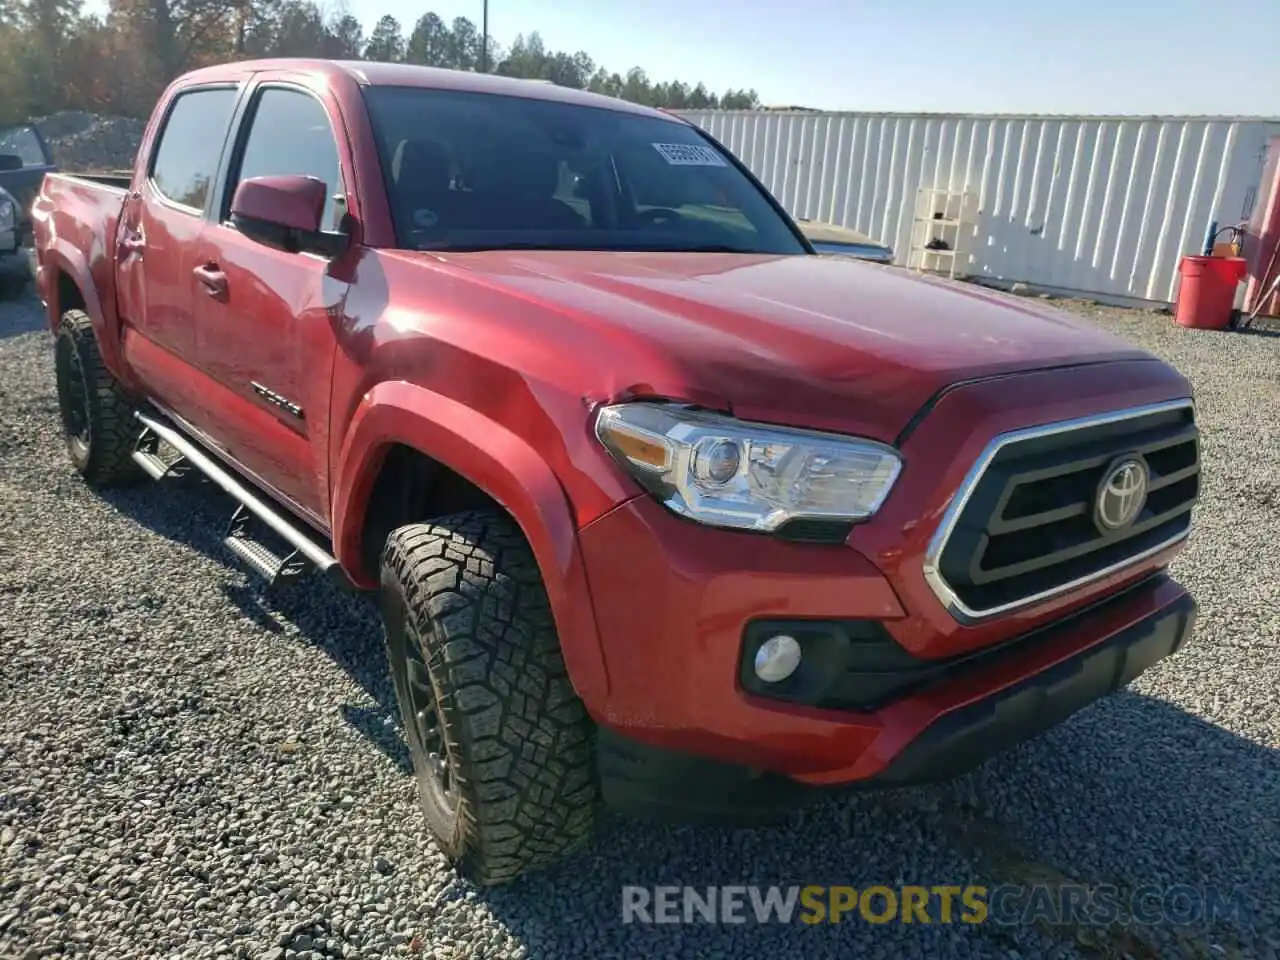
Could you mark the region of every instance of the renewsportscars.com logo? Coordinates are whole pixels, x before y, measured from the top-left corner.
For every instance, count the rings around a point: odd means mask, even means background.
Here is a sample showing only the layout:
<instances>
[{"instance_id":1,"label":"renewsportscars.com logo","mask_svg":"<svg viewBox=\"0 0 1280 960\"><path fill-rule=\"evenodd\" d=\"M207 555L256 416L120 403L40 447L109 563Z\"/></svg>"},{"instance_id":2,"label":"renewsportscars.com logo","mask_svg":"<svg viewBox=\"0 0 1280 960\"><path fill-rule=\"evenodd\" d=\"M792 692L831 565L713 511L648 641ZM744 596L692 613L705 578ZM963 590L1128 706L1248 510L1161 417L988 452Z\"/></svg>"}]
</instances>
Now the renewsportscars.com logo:
<instances>
[{"instance_id":1,"label":"renewsportscars.com logo","mask_svg":"<svg viewBox=\"0 0 1280 960\"><path fill-rule=\"evenodd\" d=\"M1210 925L1239 918L1243 904L1242 895L1209 887L1147 885L1128 890L1115 885L969 885L773 886L626 886L622 888L622 922L626 924L759 923L801 923L810 925L846 922L925 924L980 924L1023 925L1032 923L1110 925Z\"/></svg>"}]
</instances>

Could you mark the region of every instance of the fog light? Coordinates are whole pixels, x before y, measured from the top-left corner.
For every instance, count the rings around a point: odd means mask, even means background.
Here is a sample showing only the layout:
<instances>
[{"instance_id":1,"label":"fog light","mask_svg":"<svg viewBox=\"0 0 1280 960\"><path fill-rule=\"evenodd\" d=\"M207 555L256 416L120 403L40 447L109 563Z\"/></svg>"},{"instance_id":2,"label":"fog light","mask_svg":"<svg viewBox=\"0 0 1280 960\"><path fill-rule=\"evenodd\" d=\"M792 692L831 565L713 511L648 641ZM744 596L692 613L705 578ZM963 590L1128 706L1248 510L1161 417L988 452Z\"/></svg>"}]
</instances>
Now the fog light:
<instances>
[{"instance_id":1,"label":"fog light","mask_svg":"<svg viewBox=\"0 0 1280 960\"><path fill-rule=\"evenodd\" d=\"M795 672L801 661L801 647L794 637L780 633L770 638L759 647L754 658L754 671L758 678L767 683L775 683L784 680Z\"/></svg>"}]
</instances>

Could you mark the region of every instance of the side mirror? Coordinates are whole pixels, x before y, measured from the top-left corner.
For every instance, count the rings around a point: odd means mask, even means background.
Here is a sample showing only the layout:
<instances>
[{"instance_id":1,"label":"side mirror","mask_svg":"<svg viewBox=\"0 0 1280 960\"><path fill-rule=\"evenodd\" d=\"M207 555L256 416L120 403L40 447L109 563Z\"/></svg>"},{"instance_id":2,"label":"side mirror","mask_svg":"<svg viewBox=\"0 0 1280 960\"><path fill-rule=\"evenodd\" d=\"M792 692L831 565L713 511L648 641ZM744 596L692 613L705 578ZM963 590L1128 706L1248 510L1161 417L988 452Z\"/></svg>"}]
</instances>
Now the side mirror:
<instances>
[{"instance_id":1,"label":"side mirror","mask_svg":"<svg viewBox=\"0 0 1280 960\"><path fill-rule=\"evenodd\" d=\"M14 154L8 154L0 153L0 172L9 172L22 169L25 165L21 156Z\"/></svg>"},{"instance_id":2,"label":"side mirror","mask_svg":"<svg viewBox=\"0 0 1280 960\"><path fill-rule=\"evenodd\" d=\"M317 178L293 175L250 177L240 182L236 189L231 206L231 221L242 233L258 242L290 252L313 252L334 256L345 250L347 234L321 230L323 213L328 197L326 185Z\"/></svg>"}]
</instances>

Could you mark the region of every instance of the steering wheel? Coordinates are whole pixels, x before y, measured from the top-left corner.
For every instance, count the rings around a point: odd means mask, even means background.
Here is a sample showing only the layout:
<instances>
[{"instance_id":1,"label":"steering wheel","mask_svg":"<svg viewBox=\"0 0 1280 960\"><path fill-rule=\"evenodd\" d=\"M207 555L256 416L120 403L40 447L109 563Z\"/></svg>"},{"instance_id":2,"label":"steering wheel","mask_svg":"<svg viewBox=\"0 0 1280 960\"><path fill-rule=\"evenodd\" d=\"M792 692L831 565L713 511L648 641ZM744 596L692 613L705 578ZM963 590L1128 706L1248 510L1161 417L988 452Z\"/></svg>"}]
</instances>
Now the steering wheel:
<instances>
[{"instance_id":1,"label":"steering wheel","mask_svg":"<svg viewBox=\"0 0 1280 960\"><path fill-rule=\"evenodd\" d=\"M671 220L682 220L683 218L679 212L671 208L659 207L654 207L637 212L637 216L643 225L656 224Z\"/></svg>"}]
</instances>

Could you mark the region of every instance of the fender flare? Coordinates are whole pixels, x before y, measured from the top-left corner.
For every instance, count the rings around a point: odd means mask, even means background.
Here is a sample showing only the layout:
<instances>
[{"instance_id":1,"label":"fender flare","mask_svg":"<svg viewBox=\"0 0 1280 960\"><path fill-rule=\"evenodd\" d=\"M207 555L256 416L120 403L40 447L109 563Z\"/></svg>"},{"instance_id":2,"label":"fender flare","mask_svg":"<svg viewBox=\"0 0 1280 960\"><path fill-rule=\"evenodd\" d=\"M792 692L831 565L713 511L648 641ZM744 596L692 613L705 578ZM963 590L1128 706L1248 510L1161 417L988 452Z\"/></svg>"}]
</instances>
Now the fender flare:
<instances>
[{"instance_id":1,"label":"fender flare","mask_svg":"<svg viewBox=\"0 0 1280 960\"><path fill-rule=\"evenodd\" d=\"M58 239L45 250L40 270L45 273L41 285L48 304L47 313L50 329L56 335L62 315L66 308L61 300L55 274L60 272L68 275L78 288L84 302L84 309L90 318L98 344L98 348L108 369L117 374L122 370L119 341L107 327L114 321L106 316L91 271L84 254L64 239Z\"/></svg>"},{"instance_id":2,"label":"fender flare","mask_svg":"<svg viewBox=\"0 0 1280 960\"><path fill-rule=\"evenodd\" d=\"M542 575L571 683L589 709L606 701L609 685L575 524L565 493L550 466L527 442L484 415L448 397L412 383L397 381L380 383L364 395L345 432L335 472L332 540L337 558L359 586L376 586L376 572L362 569L362 523L372 489L388 451L397 443L414 449L466 478L509 512L528 540ZM430 419L416 411L430 411Z\"/></svg>"}]
</instances>

